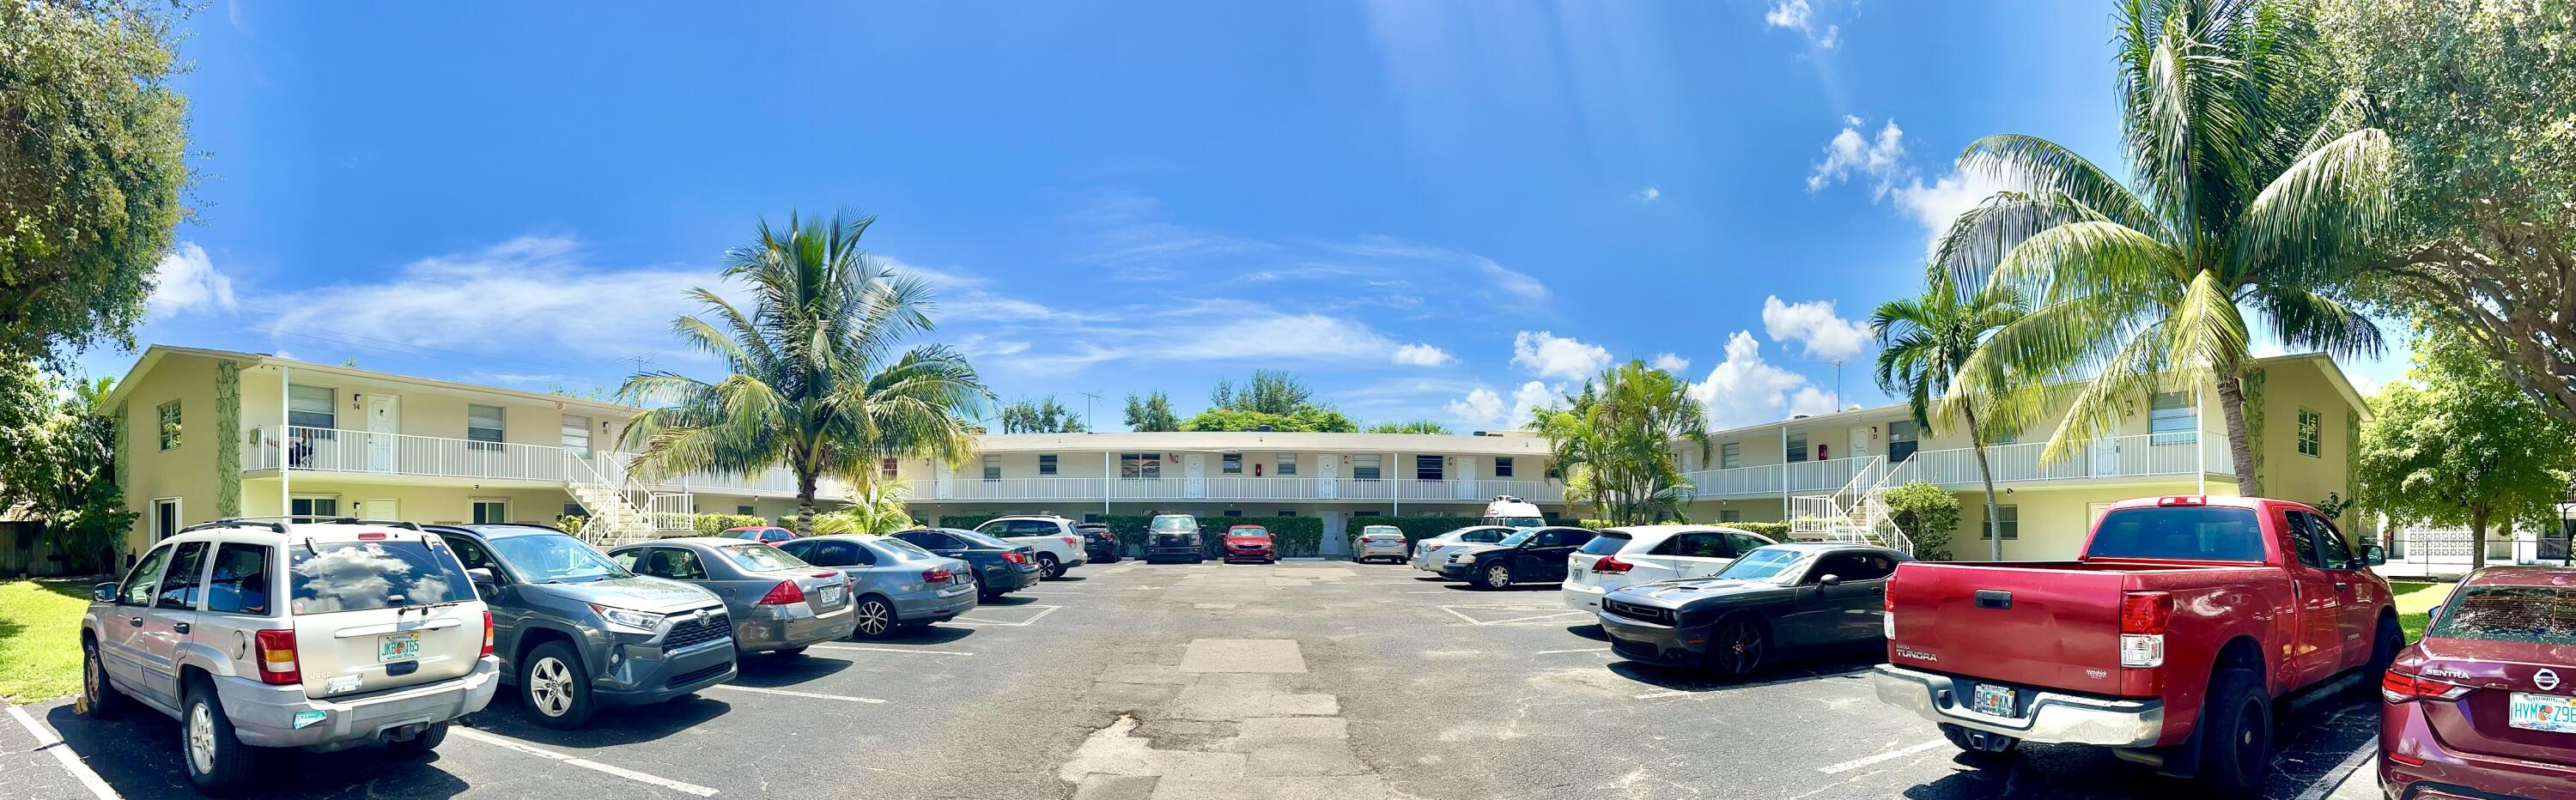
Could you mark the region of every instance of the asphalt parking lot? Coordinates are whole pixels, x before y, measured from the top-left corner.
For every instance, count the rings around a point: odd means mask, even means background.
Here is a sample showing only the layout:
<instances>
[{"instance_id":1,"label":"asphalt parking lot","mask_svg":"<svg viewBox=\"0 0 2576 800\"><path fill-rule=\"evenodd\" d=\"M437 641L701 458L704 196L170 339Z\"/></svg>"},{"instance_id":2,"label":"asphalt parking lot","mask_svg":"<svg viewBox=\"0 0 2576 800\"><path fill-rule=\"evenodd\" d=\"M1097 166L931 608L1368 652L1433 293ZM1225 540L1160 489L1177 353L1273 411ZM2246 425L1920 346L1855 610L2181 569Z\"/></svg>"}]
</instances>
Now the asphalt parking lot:
<instances>
[{"instance_id":1,"label":"asphalt parking lot","mask_svg":"<svg viewBox=\"0 0 2576 800\"><path fill-rule=\"evenodd\" d=\"M1758 681L1728 686L1616 660L1583 615L1562 609L1553 584L1503 592L1472 591L1399 565L1298 562L1276 565L1143 565L1092 566L903 640L819 646L800 659L751 659L735 682L671 703L603 712L584 731L558 732L532 725L506 696L426 759L406 762L377 747L328 754L272 753L254 796L289 798L411 798L559 796L853 798L1796 798L2167 797L2189 789L2090 748L2029 746L1992 765L1962 757L1929 723L1879 704L1866 681L1867 656L1780 666ZM113 721L81 717L66 701L24 708L124 798L189 798L172 721L142 710ZM2283 721L2285 746L2268 797L2322 796L2375 736L2376 708L2364 686L2296 707ZM22 725L0 723L0 798L90 795Z\"/></svg>"}]
</instances>

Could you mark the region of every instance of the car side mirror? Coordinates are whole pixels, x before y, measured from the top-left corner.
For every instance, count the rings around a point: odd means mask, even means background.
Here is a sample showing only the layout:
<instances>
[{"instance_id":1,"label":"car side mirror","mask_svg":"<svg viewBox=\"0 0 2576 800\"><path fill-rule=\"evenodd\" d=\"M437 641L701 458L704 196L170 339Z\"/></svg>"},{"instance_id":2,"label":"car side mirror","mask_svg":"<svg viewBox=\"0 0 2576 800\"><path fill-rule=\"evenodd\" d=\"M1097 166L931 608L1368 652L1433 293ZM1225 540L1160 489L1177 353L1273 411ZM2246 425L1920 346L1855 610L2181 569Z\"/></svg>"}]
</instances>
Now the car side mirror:
<instances>
[{"instance_id":1,"label":"car side mirror","mask_svg":"<svg viewBox=\"0 0 2576 800\"><path fill-rule=\"evenodd\" d=\"M2429 627L2431 623L2438 620L2447 605L2438 603L2427 610L2427 626Z\"/></svg>"},{"instance_id":2,"label":"car side mirror","mask_svg":"<svg viewBox=\"0 0 2576 800\"><path fill-rule=\"evenodd\" d=\"M496 586L498 578L490 568L471 568L466 571L470 581L479 589Z\"/></svg>"},{"instance_id":3,"label":"car side mirror","mask_svg":"<svg viewBox=\"0 0 2576 800\"><path fill-rule=\"evenodd\" d=\"M2362 559L2364 566L2378 566L2387 563L2384 549L2378 545L2364 545Z\"/></svg>"},{"instance_id":4,"label":"car side mirror","mask_svg":"<svg viewBox=\"0 0 2576 800\"><path fill-rule=\"evenodd\" d=\"M1819 581L1819 585L1825 587L1840 586L1843 582L1840 576L1828 574L1822 577Z\"/></svg>"},{"instance_id":5,"label":"car side mirror","mask_svg":"<svg viewBox=\"0 0 2576 800\"><path fill-rule=\"evenodd\" d=\"M115 582L103 582L93 585L92 596L93 600L99 602L113 602L117 599L119 592L119 584Z\"/></svg>"}]
</instances>

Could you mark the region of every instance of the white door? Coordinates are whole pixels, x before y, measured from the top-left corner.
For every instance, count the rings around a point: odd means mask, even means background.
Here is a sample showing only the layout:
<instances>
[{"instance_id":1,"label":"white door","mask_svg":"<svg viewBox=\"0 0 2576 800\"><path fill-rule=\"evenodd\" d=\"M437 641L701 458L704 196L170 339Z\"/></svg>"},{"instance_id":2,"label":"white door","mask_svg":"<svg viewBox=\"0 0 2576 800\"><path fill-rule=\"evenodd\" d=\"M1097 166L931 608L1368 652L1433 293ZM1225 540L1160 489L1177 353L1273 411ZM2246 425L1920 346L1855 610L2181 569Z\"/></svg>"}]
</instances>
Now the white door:
<instances>
[{"instance_id":1,"label":"white door","mask_svg":"<svg viewBox=\"0 0 2576 800\"><path fill-rule=\"evenodd\" d=\"M1338 499L1339 456L1335 454L1320 454L1316 460L1317 497L1324 499Z\"/></svg>"},{"instance_id":2,"label":"white door","mask_svg":"<svg viewBox=\"0 0 2576 800\"><path fill-rule=\"evenodd\" d=\"M396 472L400 457L399 444L399 396L384 394L368 394L367 399L367 429L369 433L369 472Z\"/></svg>"},{"instance_id":3,"label":"white door","mask_svg":"<svg viewBox=\"0 0 2576 800\"><path fill-rule=\"evenodd\" d=\"M933 461L933 469L935 498L946 499L953 497L954 485L954 468L943 461Z\"/></svg>"},{"instance_id":4,"label":"white door","mask_svg":"<svg viewBox=\"0 0 2576 800\"><path fill-rule=\"evenodd\" d=\"M1184 496L1191 498L1203 498L1207 496L1204 471L1205 465L1205 453L1190 453L1184 455Z\"/></svg>"},{"instance_id":5,"label":"white door","mask_svg":"<svg viewBox=\"0 0 2576 800\"><path fill-rule=\"evenodd\" d=\"M2093 476L2112 476L2120 474L2120 446L2118 437L2106 437L2095 442L2090 451L2090 458Z\"/></svg>"},{"instance_id":6,"label":"white door","mask_svg":"<svg viewBox=\"0 0 2576 800\"><path fill-rule=\"evenodd\" d=\"M1457 474L1453 483L1455 490L1453 495L1454 499L1469 500L1480 498L1477 481L1481 466L1480 459L1474 457L1463 456L1453 459Z\"/></svg>"},{"instance_id":7,"label":"white door","mask_svg":"<svg viewBox=\"0 0 2576 800\"><path fill-rule=\"evenodd\" d=\"M1866 426L1856 426L1849 429L1849 448L1847 457L1854 458L1864 458L1871 455L1870 445L1872 429Z\"/></svg>"},{"instance_id":8,"label":"white door","mask_svg":"<svg viewBox=\"0 0 2576 800\"><path fill-rule=\"evenodd\" d=\"M372 498L364 501L361 516L366 519L396 521L403 520L398 500L390 498Z\"/></svg>"},{"instance_id":9,"label":"white door","mask_svg":"<svg viewBox=\"0 0 2576 800\"><path fill-rule=\"evenodd\" d=\"M1323 528L1322 539L1319 545L1319 555L1326 558L1348 555L1346 538L1344 513L1340 511L1325 511L1320 513ZM1324 456L1328 461L1332 456Z\"/></svg>"}]
</instances>

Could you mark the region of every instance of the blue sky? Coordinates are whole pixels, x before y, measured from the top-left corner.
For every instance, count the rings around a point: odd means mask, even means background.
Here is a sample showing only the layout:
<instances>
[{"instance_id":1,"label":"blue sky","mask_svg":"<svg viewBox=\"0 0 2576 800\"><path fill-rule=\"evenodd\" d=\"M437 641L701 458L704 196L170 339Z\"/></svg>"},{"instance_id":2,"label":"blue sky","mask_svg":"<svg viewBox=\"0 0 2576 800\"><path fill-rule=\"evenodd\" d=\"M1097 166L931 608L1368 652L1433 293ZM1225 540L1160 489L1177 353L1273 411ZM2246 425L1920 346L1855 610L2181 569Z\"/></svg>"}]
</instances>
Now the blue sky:
<instances>
[{"instance_id":1,"label":"blue sky","mask_svg":"<svg viewBox=\"0 0 2576 800\"><path fill-rule=\"evenodd\" d=\"M1466 430L1498 427L1612 359L1658 360L1691 380L1722 427L1831 408L1837 355L1843 403L1879 403L1858 325L1879 301L1917 293L1928 232L1987 191L1949 168L1960 147L1986 133L2030 132L2118 164L2107 3L1773 0L1697 3L1141 3L763 4L755 14L598 4L333 5L219 2L186 21L193 137L204 177L139 337L143 342L231 348L538 390L611 386L641 363L705 374L714 364L676 346L667 325L760 219L848 210L880 217L865 239L876 256L942 285L937 340L964 348L1003 398L1099 393L1098 427L1117 430L1121 397L1162 388L1189 414L1216 378L1287 368L1361 422L1429 418ZM94 350L84 368L121 374L133 355ZM2366 387L2395 375L2395 358L2351 368Z\"/></svg>"}]
</instances>

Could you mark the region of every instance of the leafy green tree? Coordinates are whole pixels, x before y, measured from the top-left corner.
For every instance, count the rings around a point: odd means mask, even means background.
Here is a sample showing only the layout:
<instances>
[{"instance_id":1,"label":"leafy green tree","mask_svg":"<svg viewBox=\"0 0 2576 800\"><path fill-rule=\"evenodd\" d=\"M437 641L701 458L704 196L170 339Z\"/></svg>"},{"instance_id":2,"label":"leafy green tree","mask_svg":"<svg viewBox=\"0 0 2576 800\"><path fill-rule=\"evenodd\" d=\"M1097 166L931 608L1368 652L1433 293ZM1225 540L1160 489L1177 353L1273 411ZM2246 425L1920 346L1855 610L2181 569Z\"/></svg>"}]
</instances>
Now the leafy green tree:
<instances>
[{"instance_id":1,"label":"leafy green tree","mask_svg":"<svg viewBox=\"0 0 2576 800\"><path fill-rule=\"evenodd\" d=\"M1995 485L1987 448L2020 432L2036 409L2040 383L2026 366L2009 364L2009 359L1994 359L1988 363L2003 370L1998 374L1980 375L1963 372L1974 356L1996 332L2021 319L2030 309L2020 292L2009 284L1994 281L1973 290L1960 287L1949 271L1936 266L1927 269L1927 288L1920 297L1886 302L1875 311L1870 324L1881 348L1876 360L1877 381L1884 390L1907 398L1913 420L1926 431L1935 429L1935 407L1938 402L1940 428L1956 424L1966 428L1984 486L1990 558L2002 560Z\"/></svg>"},{"instance_id":2,"label":"leafy green tree","mask_svg":"<svg viewBox=\"0 0 2576 800\"><path fill-rule=\"evenodd\" d=\"M154 270L171 245L173 227L186 214L181 197L191 178L185 159L187 101L171 88L174 37L167 5L121 0L36 0L0 4L0 144L8 155L0 158L0 357L58 358L57 346L79 350L101 336L131 347L131 327L142 314Z\"/></svg>"},{"instance_id":3,"label":"leafy green tree","mask_svg":"<svg viewBox=\"0 0 2576 800\"><path fill-rule=\"evenodd\" d=\"M1227 408L1211 408L1180 423L1179 431L1253 431L1268 426L1269 430L1285 432L1355 432L1360 429L1351 419L1335 410L1308 406L1291 413L1283 414Z\"/></svg>"},{"instance_id":4,"label":"leafy green tree","mask_svg":"<svg viewBox=\"0 0 2576 800\"><path fill-rule=\"evenodd\" d=\"M713 383L668 371L641 372L627 379L620 397L646 407L624 432L624 446L638 453L631 468L647 476L669 476L700 470L743 476L782 465L795 474L800 533L812 530L817 482L826 475L865 485L883 458L927 455L962 463L974 450L972 421L993 397L964 357L945 345L922 345L898 352L906 340L931 330L929 284L872 264L858 247L873 217L806 225L792 215L784 232L761 224L755 243L729 251L724 276L747 282L752 307L747 312L708 288L690 292L707 307L706 316L675 319L673 329L687 344L720 358L727 374Z\"/></svg>"},{"instance_id":5,"label":"leafy green tree","mask_svg":"<svg viewBox=\"0 0 2576 800\"><path fill-rule=\"evenodd\" d=\"M1211 392L1211 408L1226 408L1272 414L1292 414L1313 405L1314 390L1300 379L1284 371L1256 370L1248 384L1238 390L1229 379L1220 379Z\"/></svg>"},{"instance_id":6,"label":"leafy green tree","mask_svg":"<svg viewBox=\"0 0 2576 800\"><path fill-rule=\"evenodd\" d=\"M2240 493L2258 494L2241 377L2250 358L2247 313L2259 314L2282 344L2346 357L2378 353L2382 337L2370 319L2333 296L2371 257L2370 240L2389 217L2391 144L2382 130L2366 126L2350 98L2339 98L2301 6L2292 0L2134 0L2121 5L2116 20L2123 138L2132 170L2127 185L2061 145L2027 135L1995 135L1970 144L1958 166L2012 186L1956 220L1939 245L1939 262L1964 276L2025 286L2035 301L2033 311L1994 334L1963 372L2003 375L2005 365L2055 365L2067 375L2089 377L2042 456L2060 460L2118 426L2133 401L2168 385L2167 371L2204 372L2214 377Z\"/></svg>"},{"instance_id":7,"label":"leafy green tree","mask_svg":"<svg viewBox=\"0 0 2576 800\"><path fill-rule=\"evenodd\" d=\"M2555 525L2557 502L2566 494L2571 469L2576 469L2576 425L2553 415L2506 376L2481 348L2454 331L2438 330L2419 340L2414 364L2405 381L2391 383L2372 401L2377 416L2363 427L2357 461L2360 495L2398 524L2466 525L2471 532L2472 567L2484 566L2486 536L2493 522L2510 522L2541 526Z\"/></svg>"},{"instance_id":8,"label":"leafy green tree","mask_svg":"<svg viewBox=\"0 0 2576 800\"><path fill-rule=\"evenodd\" d=\"M1912 540L1915 556L1926 560L1947 561L1953 559L1952 540L1959 523L1960 507L1957 496L1945 488L1927 482L1913 481L1888 491L1885 500L1893 513L1897 525Z\"/></svg>"},{"instance_id":9,"label":"leafy green tree","mask_svg":"<svg viewBox=\"0 0 2576 800\"><path fill-rule=\"evenodd\" d=\"M2567 278L2576 271L2576 137L2568 134L2568 120L2576 119L2576 0L2321 0L2320 22L2334 57L2371 121L2385 129L2398 151L2395 222L2365 293L2456 322L2462 333L2561 418L2576 422L2576 283Z\"/></svg>"},{"instance_id":10,"label":"leafy green tree","mask_svg":"<svg viewBox=\"0 0 2576 800\"><path fill-rule=\"evenodd\" d=\"M819 535L846 534L885 534L907 529L913 526L906 505L909 494L909 483L900 479L877 478L852 485L852 497L849 505L816 516L813 523L814 532Z\"/></svg>"},{"instance_id":11,"label":"leafy green tree","mask_svg":"<svg viewBox=\"0 0 2576 800\"><path fill-rule=\"evenodd\" d=\"M1159 389L1140 400L1137 395L1131 393L1126 400L1124 421L1131 431L1144 432L1167 432L1180 430L1181 422L1172 410L1168 397Z\"/></svg>"},{"instance_id":12,"label":"leafy green tree","mask_svg":"<svg viewBox=\"0 0 2576 800\"><path fill-rule=\"evenodd\" d=\"M1086 430L1081 419L1051 396L1041 400L1023 399L1011 403L1002 410L1001 420L1004 433L1058 433L1081 432Z\"/></svg>"},{"instance_id":13,"label":"leafy green tree","mask_svg":"<svg viewBox=\"0 0 2576 800\"><path fill-rule=\"evenodd\" d=\"M128 510L114 472L115 422L104 402L114 383L104 378L91 382L50 380L26 360L0 366L0 421L0 509L25 504L44 520L42 539L73 568L112 569L112 547L130 529L138 515Z\"/></svg>"},{"instance_id":14,"label":"leafy green tree","mask_svg":"<svg viewBox=\"0 0 2576 800\"><path fill-rule=\"evenodd\" d=\"M1369 426L1365 431L1373 433L1422 434L1448 434L1452 432L1444 425L1435 421L1425 420L1418 420L1409 422L1380 422Z\"/></svg>"},{"instance_id":15,"label":"leafy green tree","mask_svg":"<svg viewBox=\"0 0 2576 800\"><path fill-rule=\"evenodd\" d=\"M1612 524L1641 524L1683 519L1683 508L1695 491L1681 471L1675 442L1696 442L1704 459L1711 447L1704 406L1688 394L1688 382L1634 360L1605 369L1599 377L1588 379L1577 394L1567 397L1565 407L1538 410L1529 426L1549 439L1551 462L1563 467L1569 500L1580 497L1595 506Z\"/></svg>"}]
</instances>

